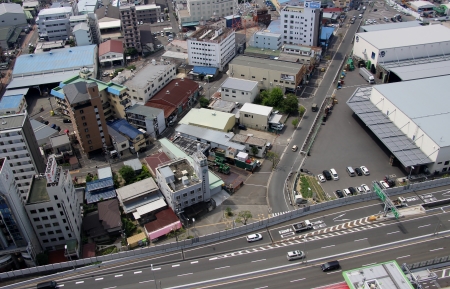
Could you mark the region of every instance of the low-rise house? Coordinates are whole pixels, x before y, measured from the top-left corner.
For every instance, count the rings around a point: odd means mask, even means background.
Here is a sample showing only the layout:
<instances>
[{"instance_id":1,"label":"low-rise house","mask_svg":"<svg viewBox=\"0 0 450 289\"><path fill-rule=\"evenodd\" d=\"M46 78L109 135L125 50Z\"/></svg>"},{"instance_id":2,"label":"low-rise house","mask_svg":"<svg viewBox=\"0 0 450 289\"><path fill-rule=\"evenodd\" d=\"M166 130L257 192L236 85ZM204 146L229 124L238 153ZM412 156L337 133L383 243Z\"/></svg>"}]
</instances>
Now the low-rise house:
<instances>
[{"instance_id":1,"label":"low-rise house","mask_svg":"<svg viewBox=\"0 0 450 289\"><path fill-rule=\"evenodd\" d=\"M144 225L144 229L147 236L150 241L155 241L159 238L171 232L181 228L182 224L171 208L164 209L166 210L161 211L156 214L156 220L155 220Z\"/></svg>"},{"instance_id":2,"label":"low-rise house","mask_svg":"<svg viewBox=\"0 0 450 289\"><path fill-rule=\"evenodd\" d=\"M104 42L99 45L99 61L101 66L111 66L111 67L115 64L123 65L124 63L124 53L123 42L120 40L109 40L105 42Z\"/></svg>"},{"instance_id":3,"label":"low-rise house","mask_svg":"<svg viewBox=\"0 0 450 289\"><path fill-rule=\"evenodd\" d=\"M127 121L132 124L141 129L145 129L147 134L154 138L158 136L166 129L166 125L164 115L164 110L158 108L135 104L127 109L126 114Z\"/></svg>"},{"instance_id":4,"label":"low-rise house","mask_svg":"<svg viewBox=\"0 0 450 289\"><path fill-rule=\"evenodd\" d=\"M221 98L224 100L236 102L243 104L244 103L253 103L254 99L259 93L258 82L250 80L229 77L222 83L221 90Z\"/></svg>"},{"instance_id":5,"label":"low-rise house","mask_svg":"<svg viewBox=\"0 0 450 289\"><path fill-rule=\"evenodd\" d=\"M137 158L135 159L128 160L123 162L124 166L130 166L134 171L136 175L140 174L142 170L142 165L139 159Z\"/></svg>"},{"instance_id":6,"label":"low-rise house","mask_svg":"<svg viewBox=\"0 0 450 289\"><path fill-rule=\"evenodd\" d=\"M266 146L267 140L260 138L259 138L252 136L244 135L240 134L236 134L231 140L231 141L245 146L246 149L245 152L251 155L261 158L265 156L266 152ZM257 150L257 151L256 155L253 150L254 146Z\"/></svg>"},{"instance_id":7,"label":"low-rise house","mask_svg":"<svg viewBox=\"0 0 450 289\"><path fill-rule=\"evenodd\" d=\"M111 128L122 135L128 140L130 148L132 152L137 152L141 150L145 150L147 143L146 136L140 131L127 122L125 119L118 119L107 123L108 129Z\"/></svg>"},{"instance_id":8,"label":"low-rise house","mask_svg":"<svg viewBox=\"0 0 450 289\"><path fill-rule=\"evenodd\" d=\"M198 109L193 107L179 122L179 124L183 124L196 126L205 128L224 132L228 132L232 130L236 123L236 119L234 114L217 111L212 111L208 109L202 108Z\"/></svg>"},{"instance_id":9,"label":"low-rise house","mask_svg":"<svg viewBox=\"0 0 450 289\"><path fill-rule=\"evenodd\" d=\"M27 106L26 99L25 101L25 96L22 94L19 94L15 95L3 95L0 100L0 115L4 115L22 113L26 112Z\"/></svg>"},{"instance_id":10,"label":"low-rise house","mask_svg":"<svg viewBox=\"0 0 450 289\"><path fill-rule=\"evenodd\" d=\"M86 183L85 195L86 203L89 204L97 203L105 200L112 199L116 197L116 192L114 188L114 183L112 177L96 180Z\"/></svg>"},{"instance_id":11,"label":"low-rise house","mask_svg":"<svg viewBox=\"0 0 450 289\"><path fill-rule=\"evenodd\" d=\"M83 219L83 230L85 234L88 238L92 238L94 242L99 242L108 240L112 238L120 235L120 230L122 229L122 225L119 207L119 203L117 199L112 199L97 203L97 210L93 212L88 213Z\"/></svg>"}]
</instances>

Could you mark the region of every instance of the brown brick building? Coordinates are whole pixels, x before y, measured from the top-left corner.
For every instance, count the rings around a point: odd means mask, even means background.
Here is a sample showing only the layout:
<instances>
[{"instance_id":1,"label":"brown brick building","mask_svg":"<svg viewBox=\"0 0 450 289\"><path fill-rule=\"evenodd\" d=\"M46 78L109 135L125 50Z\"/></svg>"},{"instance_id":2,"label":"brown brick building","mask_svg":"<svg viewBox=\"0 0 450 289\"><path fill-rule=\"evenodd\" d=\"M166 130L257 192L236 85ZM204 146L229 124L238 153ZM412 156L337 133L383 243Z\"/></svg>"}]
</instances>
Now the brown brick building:
<instances>
[{"instance_id":1,"label":"brown brick building","mask_svg":"<svg viewBox=\"0 0 450 289\"><path fill-rule=\"evenodd\" d=\"M98 85L95 83L88 83L84 81L74 83L64 86L64 93L66 102L72 109L68 110L78 140L84 152L89 155L91 152L100 151L104 148L111 145L106 123L103 111L101 97L99 93Z\"/></svg>"}]
</instances>

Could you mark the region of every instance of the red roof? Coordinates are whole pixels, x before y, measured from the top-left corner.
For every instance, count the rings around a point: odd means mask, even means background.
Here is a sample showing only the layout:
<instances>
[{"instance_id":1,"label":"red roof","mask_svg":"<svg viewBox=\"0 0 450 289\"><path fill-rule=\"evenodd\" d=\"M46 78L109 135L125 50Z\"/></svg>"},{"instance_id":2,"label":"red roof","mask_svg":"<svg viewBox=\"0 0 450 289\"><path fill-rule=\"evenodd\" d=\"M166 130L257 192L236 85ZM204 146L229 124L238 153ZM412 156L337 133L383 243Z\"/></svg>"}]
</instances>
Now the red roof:
<instances>
[{"instance_id":1,"label":"red roof","mask_svg":"<svg viewBox=\"0 0 450 289\"><path fill-rule=\"evenodd\" d=\"M82 258L86 258L95 257L96 255L95 253L96 247L95 243L88 243L83 246L83 254Z\"/></svg>"},{"instance_id":2,"label":"red roof","mask_svg":"<svg viewBox=\"0 0 450 289\"><path fill-rule=\"evenodd\" d=\"M200 86L194 81L189 79L184 78L182 79L175 79L170 82L163 88L145 104L145 106L159 108L164 110L165 119L173 113L177 107L185 105L188 101L189 97L193 96Z\"/></svg>"},{"instance_id":3,"label":"red roof","mask_svg":"<svg viewBox=\"0 0 450 289\"><path fill-rule=\"evenodd\" d=\"M105 42L104 42L99 45L99 56L101 56L105 54L110 52L114 52L123 54L124 52L123 44L122 41L118 40L109 40Z\"/></svg>"},{"instance_id":4,"label":"red roof","mask_svg":"<svg viewBox=\"0 0 450 289\"><path fill-rule=\"evenodd\" d=\"M150 168L152 174L155 175L156 168L161 164L165 162L170 161L170 158L163 152L159 153L156 153L149 156L145 158L145 160L147 164Z\"/></svg>"},{"instance_id":5,"label":"red roof","mask_svg":"<svg viewBox=\"0 0 450 289\"><path fill-rule=\"evenodd\" d=\"M155 214L156 220L148 223L144 225L145 229L147 233L150 233L166 226L176 222L180 220L178 218L170 207L166 209L161 211Z\"/></svg>"}]
</instances>

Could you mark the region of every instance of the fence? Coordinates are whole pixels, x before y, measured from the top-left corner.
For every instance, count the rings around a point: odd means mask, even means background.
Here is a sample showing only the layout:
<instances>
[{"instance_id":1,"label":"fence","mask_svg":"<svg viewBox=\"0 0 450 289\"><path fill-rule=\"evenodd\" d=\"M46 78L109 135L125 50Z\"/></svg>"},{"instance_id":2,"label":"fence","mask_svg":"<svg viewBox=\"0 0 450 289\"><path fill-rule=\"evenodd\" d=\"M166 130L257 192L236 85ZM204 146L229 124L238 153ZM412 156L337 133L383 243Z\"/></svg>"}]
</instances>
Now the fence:
<instances>
[{"instance_id":1,"label":"fence","mask_svg":"<svg viewBox=\"0 0 450 289\"><path fill-rule=\"evenodd\" d=\"M445 256L443 257L436 257L436 258L420 262L413 263L411 264L407 264L407 267L411 270L412 270L424 267L428 267L434 265L443 263L448 262L450 262L450 256Z\"/></svg>"},{"instance_id":2,"label":"fence","mask_svg":"<svg viewBox=\"0 0 450 289\"><path fill-rule=\"evenodd\" d=\"M103 256L99 256L54 264L0 273L0 281L2 280L30 275L66 270L76 267L90 265L100 262L124 260L122 259L127 258L133 259L137 257L141 258L193 247L207 244L259 230L284 222L318 212L343 206L378 199L376 193L367 193L329 201L324 203L304 207L270 218L254 222L244 226L207 235L201 236L191 239L150 247L136 249ZM433 180L401 187L396 187L385 190L386 194L391 196L427 189L433 188L450 184L450 178ZM4 288L14 288L13 284L12 287L6 286ZM84 268L89 271L89 266Z\"/></svg>"}]
</instances>

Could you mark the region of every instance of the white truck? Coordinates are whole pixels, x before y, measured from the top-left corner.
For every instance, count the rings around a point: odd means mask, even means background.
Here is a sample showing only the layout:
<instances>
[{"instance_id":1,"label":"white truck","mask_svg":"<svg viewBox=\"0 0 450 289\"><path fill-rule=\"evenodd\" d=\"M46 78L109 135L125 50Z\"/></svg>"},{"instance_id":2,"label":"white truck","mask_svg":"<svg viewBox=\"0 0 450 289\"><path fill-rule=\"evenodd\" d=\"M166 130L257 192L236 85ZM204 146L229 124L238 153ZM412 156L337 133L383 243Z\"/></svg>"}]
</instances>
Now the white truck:
<instances>
[{"instance_id":1,"label":"white truck","mask_svg":"<svg viewBox=\"0 0 450 289\"><path fill-rule=\"evenodd\" d=\"M303 231L305 230L309 230L313 228L313 224L308 220L304 220L304 221L292 225L294 231L297 232Z\"/></svg>"},{"instance_id":2,"label":"white truck","mask_svg":"<svg viewBox=\"0 0 450 289\"><path fill-rule=\"evenodd\" d=\"M396 206L395 207L399 208L407 206L406 199L403 197L398 197L397 199L393 200L392 199L392 203Z\"/></svg>"},{"instance_id":3,"label":"white truck","mask_svg":"<svg viewBox=\"0 0 450 289\"><path fill-rule=\"evenodd\" d=\"M359 70L360 75L367 81L371 84L374 84L375 82L373 75L365 68L363 67L362 66Z\"/></svg>"}]
</instances>

